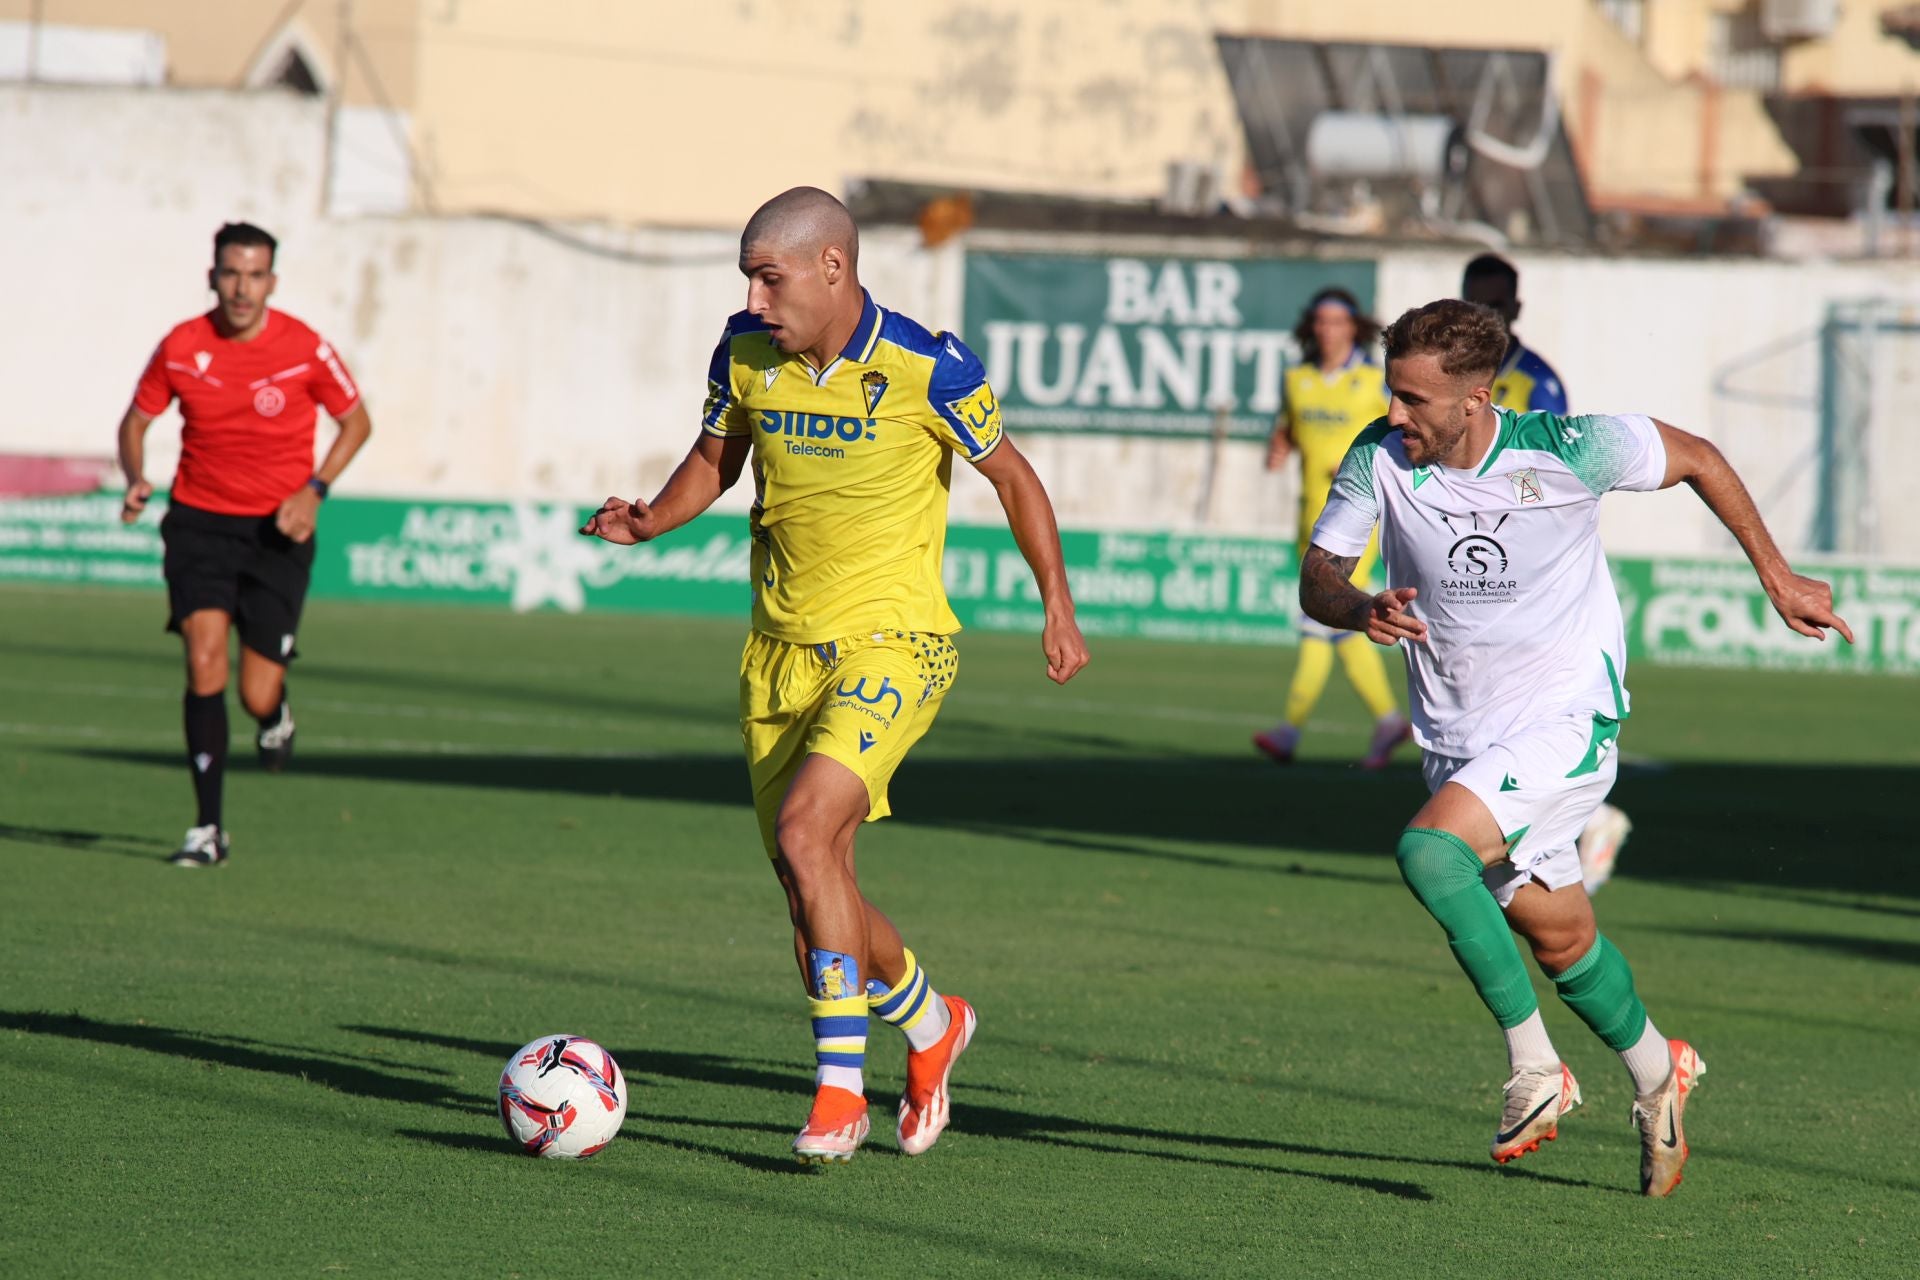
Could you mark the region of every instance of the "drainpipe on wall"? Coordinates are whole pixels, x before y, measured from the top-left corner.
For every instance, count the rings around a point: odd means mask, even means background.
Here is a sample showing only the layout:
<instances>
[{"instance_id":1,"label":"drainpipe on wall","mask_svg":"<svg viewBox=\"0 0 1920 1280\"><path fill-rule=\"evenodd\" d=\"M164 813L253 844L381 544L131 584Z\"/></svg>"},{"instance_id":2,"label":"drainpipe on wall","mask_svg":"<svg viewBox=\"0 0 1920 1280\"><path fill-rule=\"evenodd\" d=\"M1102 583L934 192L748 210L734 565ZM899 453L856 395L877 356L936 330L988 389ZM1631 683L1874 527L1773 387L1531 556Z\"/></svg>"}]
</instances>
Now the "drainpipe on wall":
<instances>
[{"instance_id":1,"label":"drainpipe on wall","mask_svg":"<svg viewBox=\"0 0 1920 1280\"><path fill-rule=\"evenodd\" d=\"M1720 128L1720 99L1722 88L1718 81L1704 76L1701 81L1700 124L1700 142L1697 179L1699 196L1704 200L1713 199Z\"/></svg>"}]
</instances>

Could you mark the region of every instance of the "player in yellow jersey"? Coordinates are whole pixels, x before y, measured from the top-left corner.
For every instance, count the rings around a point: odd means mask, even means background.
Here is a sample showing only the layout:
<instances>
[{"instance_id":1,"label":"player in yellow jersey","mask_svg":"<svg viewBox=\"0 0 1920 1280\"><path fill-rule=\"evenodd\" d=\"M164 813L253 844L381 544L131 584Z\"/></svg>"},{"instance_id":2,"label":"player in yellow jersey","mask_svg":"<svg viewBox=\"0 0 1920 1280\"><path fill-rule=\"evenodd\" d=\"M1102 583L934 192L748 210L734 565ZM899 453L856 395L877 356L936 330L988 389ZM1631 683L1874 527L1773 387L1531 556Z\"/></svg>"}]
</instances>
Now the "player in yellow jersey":
<instances>
[{"instance_id":1,"label":"player in yellow jersey","mask_svg":"<svg viewBox=\"0 0 1920 1280\"><path fill-rule=\"evenodd\" d=\"M1490 307L1502 316L1508 327L1508 346L1492 384L1493 403L1520 413L1543 411L1565 416L1569 409L1565 389L1555 370L1539 354L1522 343L1512 328L1521 311L1517 269L1505 259L1491 253L1478 256L1468 263L1463 274L1461 298Z\"/></svg>"},{"instance_id":2,"label":"player in yellow jersey","mask_svg":"<svg viewBox=\"0 0 1920 1280\"><path fill-rule=\"evenodd\" d=\"M1282 408L1271 437L1266 466L1277 471L1297 452L1301 467L1298 547L1304 554L1338 468L1355 436L1384 413L1388 399L1382 370L1365 359L1364 351L1379 335L1379 325L1364 314L1352 294L1338 287L1324 288L1309 301L1294 332L1303 358L1284 374ZM1253 737L1255 746L1281 764L1292 763L1304 724L1324 691L1337 650L1349 680L1374 718L1374 729L1362 765L1370 770L1385 767L1394 748L1409 739L1412 727L1397 708L1382 660L1374 646L1354 641L1355 633L1338 631L1304 618L1298 659L1282 723ZM1353 582L1365 586L1378 560L1378 541L1370 542L1354 573Z\"/></svg>"},{"instance_id":3,"label":"player in yellow jersey","mask_svg":"<svg viewBox=\"0 0 1920 1280\"><path fill-rule=\"evenodd\" d=\"M1500 314L1508 327L1508 345L1491 387L1494 403L1518 413L1543 411L1565 416L1568 412L1568 399L1561 378L1542 356L1522 343L1513 328L1521 310L1517 267L1495 254L1482 254L1471 260L1463 271L1461 297L1491 308ZM1633 826L1625 812L1610 803L1602 803L1592 816L1577 843L1585 890L1591 895L1609 879Z\"/></svg>"},{"instance_id":4,"label":"player in yellow jersey","mask_svg":"<svg viewBox=\"0 0 1920 1280\"><path fill-rule=\"evenodd\" d=\"M752 510L752 628L742 657L740 719L762 837L787 897L815 1033L816 1093L794 1149L802 1163L848 1161L870 1130L862 1075L869 1010L905 1031L910 1051L896 1134L907 1155L930 1149L948 1123L948 1075L978 1022L967 1001L937 994L891 922L863 896L854 874L854 841L860 824L888 815L887 783L909 748L927 731L957 673L956 620L944 595L941 568L952 459L961 454L995 487L1020 550L1034 573L1046 613L1042 641L1049 678L1062 685L1089 661L1070 597L1053 510L1040 480L1006 434L982 365L961 341L878 307L858 282L858 230L842 203L824 191L803 186L779 195L756 211L741 236L740 267L748 282L748 309L730 318L712 360L700 437L652 502L610 497L581 531L624 545L658 538L708 508L750 462L756 498Z\"/></svg>"}]
</instances>

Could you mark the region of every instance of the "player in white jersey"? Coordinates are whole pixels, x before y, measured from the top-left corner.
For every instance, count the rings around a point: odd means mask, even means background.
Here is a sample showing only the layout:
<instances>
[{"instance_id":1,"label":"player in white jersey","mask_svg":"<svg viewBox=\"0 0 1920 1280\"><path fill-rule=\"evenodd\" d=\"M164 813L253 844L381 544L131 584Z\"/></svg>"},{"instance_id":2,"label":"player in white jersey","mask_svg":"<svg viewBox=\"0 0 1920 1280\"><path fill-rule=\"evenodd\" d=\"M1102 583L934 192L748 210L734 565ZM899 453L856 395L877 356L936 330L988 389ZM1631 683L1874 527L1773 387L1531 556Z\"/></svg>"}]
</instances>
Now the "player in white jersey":
<instances>
[{"instance_id":1,"label":"player in white jersey","mask_svg":"<svg viewBox=\"0 0 1920 1280\"><path fill-rule=\"evenodd\" d=\"M1542 411L1562 415L1568 414L1568 399L1563 382L1539 353L1523 344L1513 328L1522 310L1517 269L1508 260L1491 253L1479 255L1467 264L1462 278L1461 297L1498 311L1508 326L1508 349L1491 385L1495 405L1519 412ZM1623 810L1603 802L1594 811L1576 845L1586 890L1591 895L1610 878L1633 825Z\"/></svg>"},{"instance_id":2,"label":"player in white jersey","mask_svg":"<svg viewBox=\"0 0 1920 1280\"><path fill-rule=\"evenodd\" d=\"M1445 930L1452 951L1506 1035L1511 1073L1491 1154L1502 1163L1536 1149L1580 1099L1578 1086L1550 1040L1510 928L1522 936L1564 1002L1622 1058L1634 1080L1644 1194L1665 1196L1678 1184L1687 1155L1682 1110L1704 1066L1691 1044L1664 1038L1644 1011L1625 958L1596 929L1573 844L1614 781L1616 737L1629 713L1622 620L1598 535L1598 499L1610 490L1654 490L1687 482L1736 537L1787 626L1820 640L1829 626L1853 641L1825 583L1793 574L1736 474L1710 442L1641 415L1564 417L1496 408L1489 390L1508 339L1499 315L1477 304L1445 299L1405 313L1384 334L1390 403L1387 416L1359 436L1344 459L1302 565L1301 604L1309 616L1403 650L1413 718L1431 796L1402 834L1395 853L1408 887ZM1348 580L1377 523L1389 589L1370 597Z\"/></svg>"}]
</instances>

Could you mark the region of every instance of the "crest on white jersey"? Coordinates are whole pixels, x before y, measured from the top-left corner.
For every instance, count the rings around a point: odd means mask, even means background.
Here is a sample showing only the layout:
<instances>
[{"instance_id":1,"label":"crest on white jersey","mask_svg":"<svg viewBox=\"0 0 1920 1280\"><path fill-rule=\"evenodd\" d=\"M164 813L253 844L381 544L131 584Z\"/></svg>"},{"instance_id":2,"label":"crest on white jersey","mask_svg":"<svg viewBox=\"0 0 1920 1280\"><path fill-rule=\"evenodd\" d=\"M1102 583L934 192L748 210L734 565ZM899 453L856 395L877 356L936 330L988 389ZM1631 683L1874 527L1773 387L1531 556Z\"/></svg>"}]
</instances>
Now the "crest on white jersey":
<instances>
[{"instance_id":1,"label":"crest on white jersey","mask_svg":"<svg viewBox=\"0 0 1920 1280\"><path fill-rule=\"evenodd\" d=\"M1542 491L1535 469L1527 468L1510 473L1509 478L1513 485L1516 501L1522 505L1537 504L1543 501Z\"/></svg>"}]
</instances>

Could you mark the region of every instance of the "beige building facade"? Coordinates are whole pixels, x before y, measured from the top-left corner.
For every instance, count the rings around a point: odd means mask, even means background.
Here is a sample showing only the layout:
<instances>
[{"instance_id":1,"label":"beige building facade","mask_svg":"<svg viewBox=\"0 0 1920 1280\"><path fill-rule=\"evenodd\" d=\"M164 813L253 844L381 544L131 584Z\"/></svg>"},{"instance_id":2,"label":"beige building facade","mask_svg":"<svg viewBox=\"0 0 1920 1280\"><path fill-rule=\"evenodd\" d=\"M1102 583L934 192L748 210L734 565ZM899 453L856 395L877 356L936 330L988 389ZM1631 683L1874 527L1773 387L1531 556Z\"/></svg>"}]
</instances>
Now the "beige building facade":
<instances>
[{"instance_id":1,"label":"beige building facade","mask_svg":"<svg viewBox=\"0 0 1920 1280\"><path fill-rule=\"evenodd\" d=\"M1920 55L1883 29L1884 0L1779 5L1768 0L1491 0L1441 7L1424 0L980 0L964 5L898 5L859 0L741 0L727 4L378 0L0 0L0 28L16 32L34 19L52 29L151 31L165 40L168 82L197 88L278 84L339 94L349 156L397 147L360 211L424 210L699 227L733 226L768 192L802 182L841 188L861 178L1097 197L1152 198L1166 190L1170 165L1204 165L1238 188L1246 168L1246 138L1213 41L1220 33L1306 40L1541 50L1553 55L1560 107L1594 206L1705 211L1738 205L1749 179L1790 177L1799 163L1768 113L1765 94L1902 94L1920 82ZM1802 34L1775 39L1785 14Z\"/></svg>"}]
</instances>

